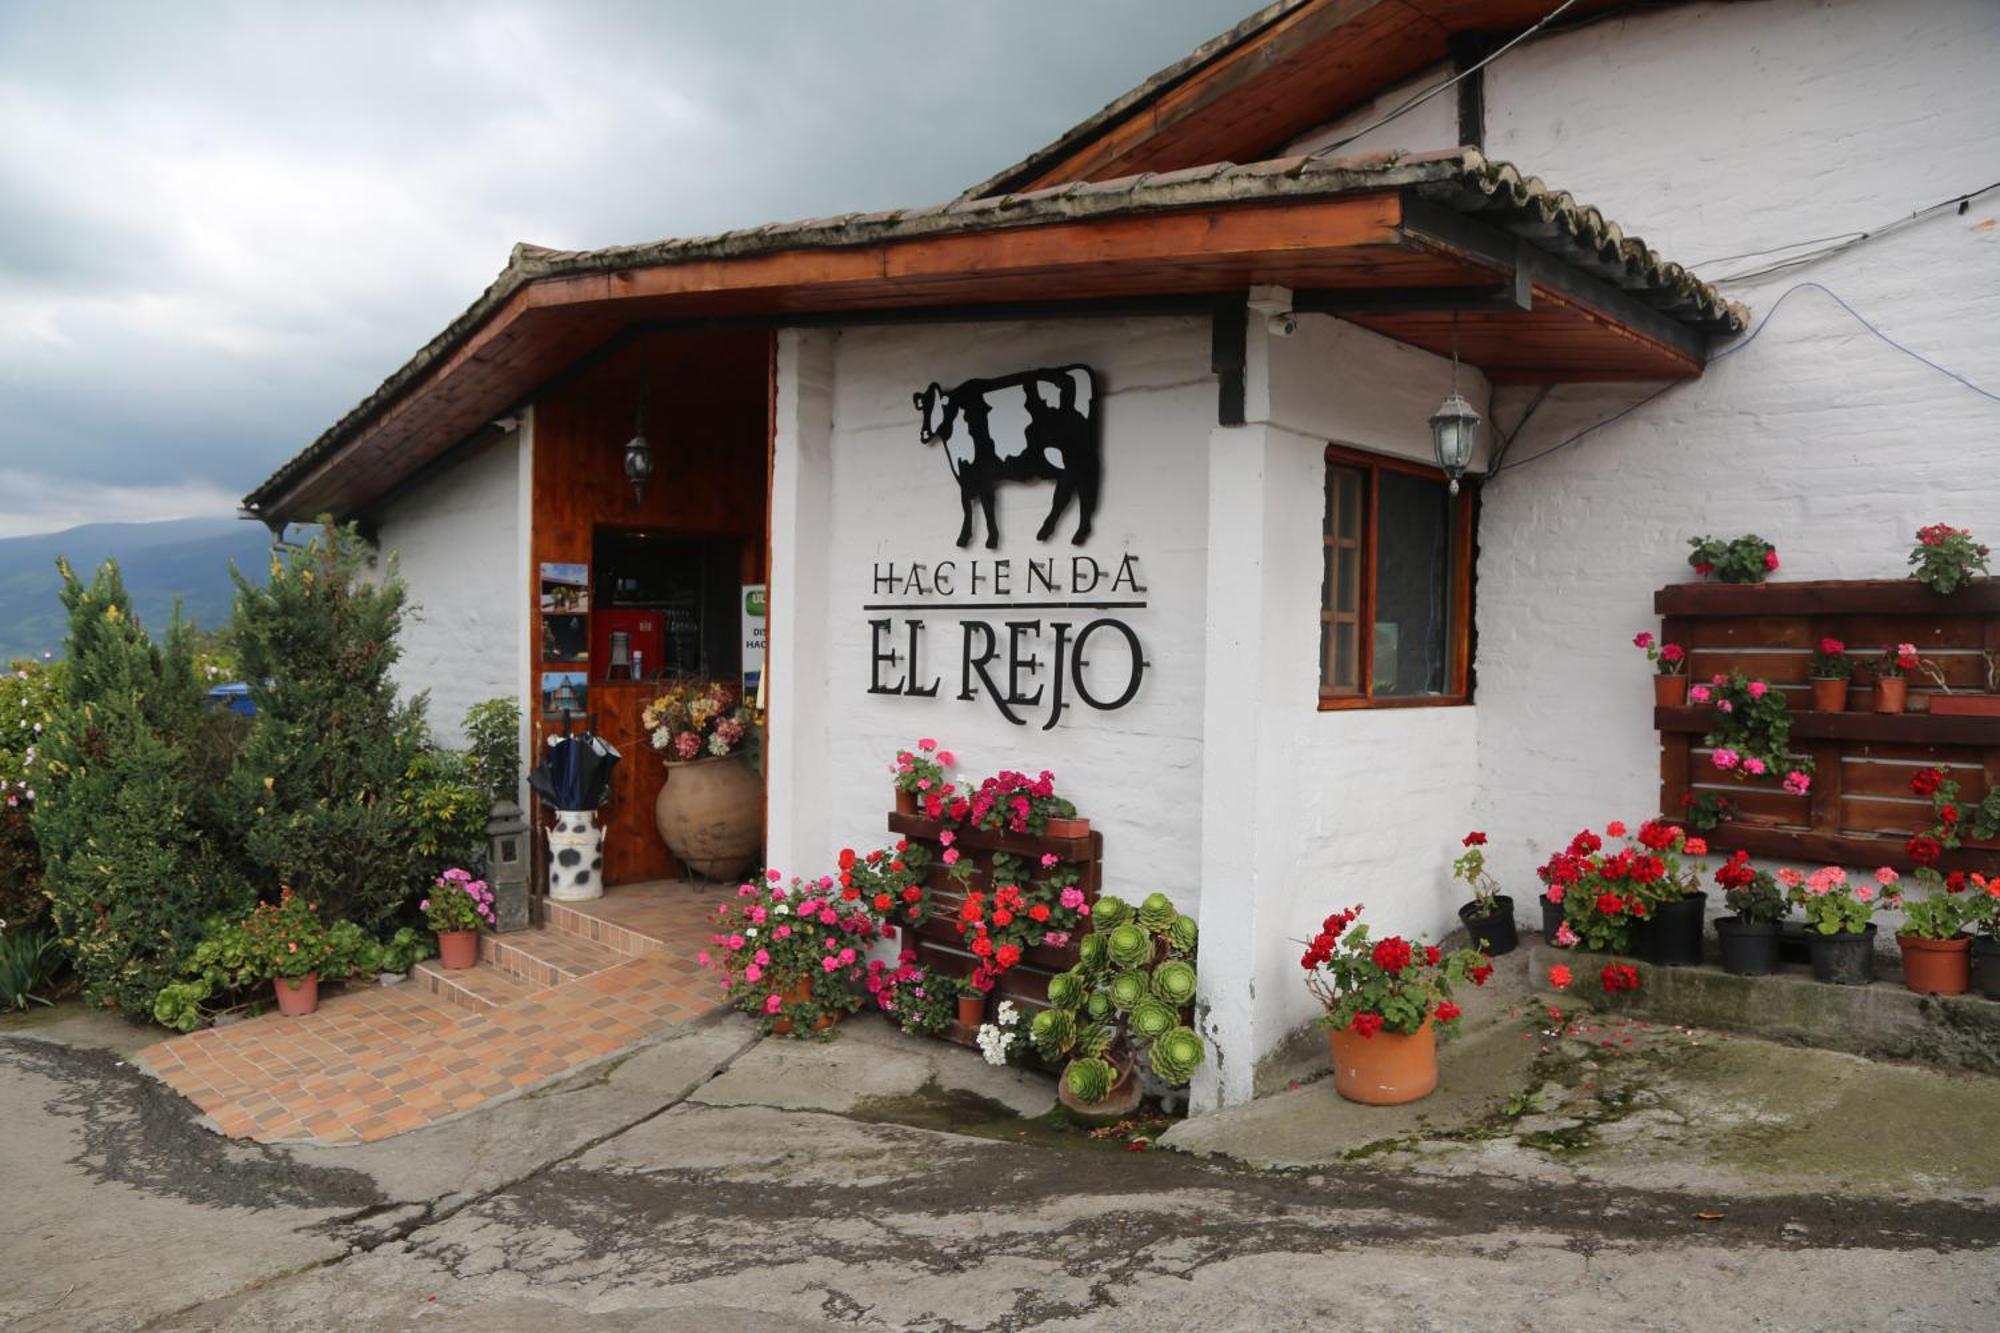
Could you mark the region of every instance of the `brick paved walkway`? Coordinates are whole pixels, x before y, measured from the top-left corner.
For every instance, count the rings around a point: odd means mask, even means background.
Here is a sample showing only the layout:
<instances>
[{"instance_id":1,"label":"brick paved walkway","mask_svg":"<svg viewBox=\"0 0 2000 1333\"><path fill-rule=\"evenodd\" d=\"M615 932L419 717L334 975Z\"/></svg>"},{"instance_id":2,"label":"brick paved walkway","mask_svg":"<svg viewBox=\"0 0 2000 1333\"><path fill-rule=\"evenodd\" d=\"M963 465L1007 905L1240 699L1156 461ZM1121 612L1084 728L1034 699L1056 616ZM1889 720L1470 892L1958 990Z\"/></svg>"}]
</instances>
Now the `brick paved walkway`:
<instances>
[{"instance_id":1,"label":"brick paved walkway","mask_svg":"<svg viewBox=\"0 0 2000 1333\"><path fill-rule=\"evenodd\" d=\"M707 941L706 914L730 888L659 882L616 889L594 903L550 905L544 929L484 939L486 956L478 968L452 974L428 965L420 976L395 987L355 986L328 995L314 1014L288 1019L275 1013L167 1040L139 1052L136 1062L197 1104L224 1134L267 1142L358 1143L402 1133L563 1075L719 1007L716 983L692 958Z\"/></svg>"}]
</instances>

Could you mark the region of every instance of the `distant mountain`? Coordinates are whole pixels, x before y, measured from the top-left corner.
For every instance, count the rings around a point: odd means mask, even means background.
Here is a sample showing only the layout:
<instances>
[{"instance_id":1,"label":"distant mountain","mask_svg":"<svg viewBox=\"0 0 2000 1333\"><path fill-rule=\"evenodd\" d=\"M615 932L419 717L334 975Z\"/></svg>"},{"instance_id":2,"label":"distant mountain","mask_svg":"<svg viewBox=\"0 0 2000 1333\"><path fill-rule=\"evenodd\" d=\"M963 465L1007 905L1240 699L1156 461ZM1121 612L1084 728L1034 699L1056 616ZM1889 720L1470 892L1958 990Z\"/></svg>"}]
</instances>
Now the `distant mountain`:
<instances>
[{"instance_id":1,"label":"distant mountain","mask_svg":"<svg viewBox=\"0 0 2000 1333\"><path fill-rule=\"evenodd\" d=\"M63 556L85 577L106 559L116 559L142 624L157 632L167 625L177 597L186 616L204 629L218 629L228 621L235 588L228 572L231 562L259 579L268 564L269 532L260 524L232 518L198 518L148 523L87 524L57 533L0 539L0 666L15 658L62 652L66 624L55 561Z\"/></svg>"}]
</instances>

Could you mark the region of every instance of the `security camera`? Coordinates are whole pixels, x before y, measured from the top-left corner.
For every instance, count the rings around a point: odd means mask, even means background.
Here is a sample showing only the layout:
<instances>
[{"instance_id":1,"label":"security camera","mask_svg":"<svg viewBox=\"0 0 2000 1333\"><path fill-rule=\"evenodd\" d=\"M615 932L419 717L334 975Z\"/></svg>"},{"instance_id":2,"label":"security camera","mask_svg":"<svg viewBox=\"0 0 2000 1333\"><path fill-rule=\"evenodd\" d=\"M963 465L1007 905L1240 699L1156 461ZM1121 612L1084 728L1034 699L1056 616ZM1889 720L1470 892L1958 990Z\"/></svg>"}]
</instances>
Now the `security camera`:
<instances>
[{"instance_id":1,"label":"security camera","mask_svg":"<svg viewBox=\"0 0 2000 1333\"><path fill-rule=\"evenodd\" d=\"M1295 314L1290 311L1270 316L1267 321L1267 329L1272 336L1288 338L1296 333L1298 325Z\"/></svg>"}]
</instances>

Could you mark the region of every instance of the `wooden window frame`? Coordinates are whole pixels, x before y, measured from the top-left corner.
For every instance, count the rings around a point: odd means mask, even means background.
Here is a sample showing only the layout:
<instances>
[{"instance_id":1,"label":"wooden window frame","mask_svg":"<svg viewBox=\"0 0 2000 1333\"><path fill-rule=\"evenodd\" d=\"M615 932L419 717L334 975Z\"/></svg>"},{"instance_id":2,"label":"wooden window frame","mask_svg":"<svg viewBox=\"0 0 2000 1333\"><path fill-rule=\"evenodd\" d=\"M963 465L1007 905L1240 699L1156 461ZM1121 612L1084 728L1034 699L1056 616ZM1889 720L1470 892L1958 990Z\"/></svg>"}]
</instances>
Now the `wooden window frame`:
<instances>
[{"instance_id":1,"label":"wooden window frame","mask_svg":"<svg viewBox=\"0 0 2000 1333\"><path fill-rule=\"evenodd\" d=\"M1449 480L1440 469L1412 461L1331 444L1325 448L1324 465L1366 472L1363 500L1357 672L1360 688L1356 693L1331 693L1327 684L1327 628L1337 614L1331 608L1330 566L1326 551L1334 539L1329 520L1322 524L1322 593L1320 609L1320 681L1318 707L1320 711L1389 708L1469 706L1472 702L1472 594L1477 486L1470 478L1462 481L1454 516L1449 690L1439 694L1375 697L1373 671L1380 474L1389 470L1444 484Z\"/></svg>"}]
</instances>

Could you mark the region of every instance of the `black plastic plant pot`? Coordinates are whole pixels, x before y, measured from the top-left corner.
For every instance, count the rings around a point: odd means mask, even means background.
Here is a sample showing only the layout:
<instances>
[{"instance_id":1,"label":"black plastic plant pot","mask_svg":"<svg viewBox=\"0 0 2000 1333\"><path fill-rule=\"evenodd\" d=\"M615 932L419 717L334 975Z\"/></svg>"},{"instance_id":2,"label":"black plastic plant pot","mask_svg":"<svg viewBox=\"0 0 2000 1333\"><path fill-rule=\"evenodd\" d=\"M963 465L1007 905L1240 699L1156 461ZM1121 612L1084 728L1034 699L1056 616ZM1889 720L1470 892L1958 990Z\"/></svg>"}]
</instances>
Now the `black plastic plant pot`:
<instances>
[{"instance_id":1,"label":"black plastic plant pot","mask_svg":"<svg viewBox=\"0 0 2000 1333\"><path fill-rule=\"evenodd\" d=\"M1863 932L1828 935L1809 930L1808 937L1813 975L1817 981L1845 985L1866 985L1874 981L1874 944L1877 928L1872 922Z\"/></svg>"},{"instance_id":2,"label":"black plastic plant pot","mask_svg":"<svg viewBox=\"0 0 2000 1333\"><path fill-rule=\"evenodd\" d=\"M1715 930L1719 942L1722 967L1732 975L1752 976L1772 974L1778 970L1780 932L1777 923L1748 921L1732 916L1716 919Z\"/></svg>"},{"instance_id":3,"label":"black plastic plant pot","mask_svg":"<svg viewBox=\"0 0 2000 1333\"><path fill-rule=\"evenodd\" d=\"M1705 915L1706 893L1697 891L1680 899L1656 904L1651 918L1642 932L1646 947L1642 956L1657 966L1695 966L1702 962L1702 938Z\"/></svg>"},{"instance_id":4,"label":"black plastic plant pot","mask_svg":"<svg viewBox=\"0 0 2000 1333\"><path fill-rule=\"evenodd\" d=\"M1975 937L1971 948L1978 974L1977 984L1982 995L1989 1000L2000 1000L2000 937L1982 934Z\"/></svg>"},{"instance_id":5,"label":"black plastic plant pot","mask_svg":"<svg viewBox=\"0 0 2000 1333\"><path fill-rule=\"evenodd\" d=\"M1457 913L1470 934L1474 946L1495 957L1511 953L1518 945L1518 935L1514 915L1514 903L1509 895L1496 895L1490 910L1483 912L1477 902L1464 904Z\"/></svg>"},{"instance_id":6,"label":"black plastic plant pot","mask_svg":"<svg viewBox=\"0 0 2000 1333\"><path fill-rule=\"evenodd\" d=\"M1564 910L1562 904L1553 902L1545 894L1540 897L1542 924L1542 931L1545 941L1553 943L1558 932L1564 921Z\"/></svg>"}]
</instances>

